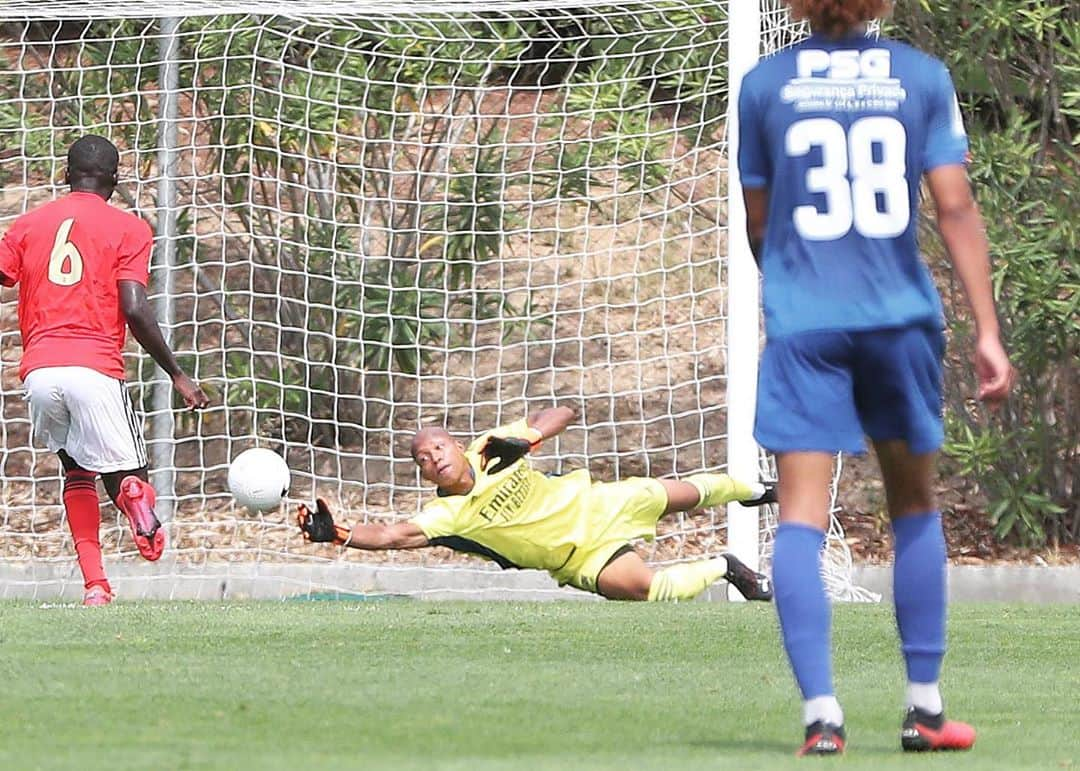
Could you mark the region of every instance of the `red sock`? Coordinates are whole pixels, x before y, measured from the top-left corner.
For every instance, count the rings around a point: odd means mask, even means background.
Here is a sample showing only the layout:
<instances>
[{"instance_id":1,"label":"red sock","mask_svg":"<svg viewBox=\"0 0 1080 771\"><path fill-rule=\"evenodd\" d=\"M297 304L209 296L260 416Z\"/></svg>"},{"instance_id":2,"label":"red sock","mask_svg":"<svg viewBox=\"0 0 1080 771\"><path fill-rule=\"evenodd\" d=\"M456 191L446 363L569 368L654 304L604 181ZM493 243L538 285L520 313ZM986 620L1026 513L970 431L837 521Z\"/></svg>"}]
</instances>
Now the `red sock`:
<instances>
[{"instance_id":1,"label":"red sock","mask_svg":"<svg viewBox=\"0 0 1080 771\"><path fill-rule=\"evenodd\" d=\"M84 578L84 586L87 590L93 585L99 585L111 592L103 567L99 533L100 523L100 512L96 482L96 474L82 470L66 472L63 494L63 499L79 565Z\"/></svg>"}]
</instances>

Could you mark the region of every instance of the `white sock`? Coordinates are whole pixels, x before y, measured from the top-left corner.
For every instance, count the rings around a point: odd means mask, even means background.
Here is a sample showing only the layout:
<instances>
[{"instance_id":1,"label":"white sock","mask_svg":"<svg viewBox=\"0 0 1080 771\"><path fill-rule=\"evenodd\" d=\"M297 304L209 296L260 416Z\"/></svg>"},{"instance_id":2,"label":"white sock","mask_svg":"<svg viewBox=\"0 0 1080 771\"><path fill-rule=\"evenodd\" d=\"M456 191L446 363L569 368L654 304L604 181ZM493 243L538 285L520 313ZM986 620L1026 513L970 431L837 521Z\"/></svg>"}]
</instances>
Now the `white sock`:
<instances>
[{"instance_id":1,"label":"white sock","mask_svg":"<svg viewBox=\"0 0 1080 771\"><path fill-rule=\"evenodd\" d=\"M804 701L803 706L804 724L808 726L816 722L821 721L836 726L842 725L844 720L842 710L835 696L830 695L816 697Z\"/></svg>"},{"instance_id":2,"label":"white sock","mask_svg":"<svg viewBox=\"0 0 1080 771\"><path fill-rule=\"evenodd\" d=\"M751 497L747 500L754 500L763 496L766 491L766 486L759 482L747 483L747 486L752 492Z\"/></svg>"},{"instance_id":3,"label":"white sock","mask_svg":"<svg viewBox=\"0 0 1080 771\"><path fill-rule=\"evenodd\" d=\"M911 682L907 683L906 700L907 708L915 707L932 715L942 714L943 706L938 681L930 683L919 683Z\"/></svg>"}]
</instances>

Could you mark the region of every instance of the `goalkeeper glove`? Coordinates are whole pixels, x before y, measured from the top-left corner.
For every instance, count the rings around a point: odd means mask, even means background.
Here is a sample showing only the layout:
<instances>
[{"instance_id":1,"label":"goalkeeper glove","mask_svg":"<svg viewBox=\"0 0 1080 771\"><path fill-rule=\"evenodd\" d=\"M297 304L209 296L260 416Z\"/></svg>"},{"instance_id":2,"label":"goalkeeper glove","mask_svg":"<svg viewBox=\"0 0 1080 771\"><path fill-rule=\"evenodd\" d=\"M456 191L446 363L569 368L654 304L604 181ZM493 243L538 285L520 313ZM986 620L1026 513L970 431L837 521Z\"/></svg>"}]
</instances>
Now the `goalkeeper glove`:
<instances>
[{"instance_id":1,"label":"goalkeeper glove","mask_svg":"<svg viewBox=\"0 0 1080 771\"><path fill-rule=\"evenodd\" d=\"M316 502L316 509L313 513L304 503L298 506L297 523L305 540L315 543L333 543L337 545L345 545L350 538L350 530L334 523L333 516L325 499L318 498Z\"/></svg>"},{"instance_id":2,"label":"goalkeeper glove","mask_svg":"<svg viewBox=\"0 0 1080 771\"><path fill-rule=\"evenodd\" d=\"M496 474L514 464L539 445L544 436L537 429L529 427L530 434L529 438L489 436L480 450L481 458L481 469L486 470L488 474ZM488 470L487 465L493 458L499 458L498 462Z\"/></svg>"}]
</instances>

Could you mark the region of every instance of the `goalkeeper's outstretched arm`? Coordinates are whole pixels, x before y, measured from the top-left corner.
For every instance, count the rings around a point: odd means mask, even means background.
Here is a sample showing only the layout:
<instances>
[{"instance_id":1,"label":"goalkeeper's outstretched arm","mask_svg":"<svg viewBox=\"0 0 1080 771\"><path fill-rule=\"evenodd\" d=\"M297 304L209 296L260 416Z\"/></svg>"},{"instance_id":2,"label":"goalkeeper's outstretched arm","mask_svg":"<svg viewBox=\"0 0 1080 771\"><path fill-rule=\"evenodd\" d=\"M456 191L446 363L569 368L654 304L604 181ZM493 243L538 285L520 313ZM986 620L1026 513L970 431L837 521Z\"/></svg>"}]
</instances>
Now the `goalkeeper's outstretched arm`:
<instances>
[{"instance_id":1,"label":"goalkeeper's outstretched arm","mask_svg":"<svg viewBox=\"0 0 1080 771\"><path fill-rule=\"evenodd\" d=\"M335 544L365 550L395 550L421 548L429 545L429 540L420 528L411 522L404 522L392 524L375 523L357 524L351 528L335 523L331 512L325 500L319 498L314 512L302 503L298 509L297 522L305 539L310 542Z\"/></svg>"},{"instance_id":2,"label":"goalkeeper's outstretched arm","mask_svg":"<svg viewBox=\"0 0 1080 771\"><path fill-rule=\"evenodd\" d=\"M545 439L552 438L565 430L575 417L575 412L567 407L554 407L540 410L529 414L526 421L530 429L536 431L536 435L528 437L534 446Z\"/></svg>"},{"instance_id":3,"label":"goalkeeper's outstretched arm","mask_svg":"<svg viewBox=\"0 0 1080 771\"><path fill-rule=\"evenodd\" d=\"M409 522L402 522L392 524L376 523L358 524L352 527L347 538L342 545L352 548L368 550L397 550L421 548L429 546L429 541L420 528Z\"/></svg>"}]
</instances>

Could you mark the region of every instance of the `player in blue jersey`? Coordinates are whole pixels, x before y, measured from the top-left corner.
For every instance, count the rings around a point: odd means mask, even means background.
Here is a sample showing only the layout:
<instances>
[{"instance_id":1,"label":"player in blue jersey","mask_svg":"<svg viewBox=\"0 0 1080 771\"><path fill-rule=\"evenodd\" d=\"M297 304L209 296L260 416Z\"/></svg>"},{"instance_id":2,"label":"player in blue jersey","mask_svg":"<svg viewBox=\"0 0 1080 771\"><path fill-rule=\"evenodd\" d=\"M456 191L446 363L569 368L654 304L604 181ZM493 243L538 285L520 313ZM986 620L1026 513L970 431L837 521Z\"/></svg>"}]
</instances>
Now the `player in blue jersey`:
<instances>
[{"instance_id":1,"label":"player in blue jersey","mask_svg":"<svg viewBox=\"0 0 1080 771\"><path fill-rule=\"evenodd\" d=\"M925 177L946 249L965 290L976 326L975 366L981 399L994 403L1007 397L1014 375L1000 340L991 289L987 241L966 174L967 141L951 77L943 63L904 44L867 36L865 24L888 12L888 0L789 0L793 15L809 21L813 36L759 63L743 80L739 100L739 163L752 248L762 271L767 344L762 355L755 427L757 442L777 455L780 515L773 560L774 593L784 645L804 700L805 741L798 754L830 754L844 751L843 713L832 689L829 608L818 564L828 517L828 492L834 452L864 453L864 435L873 443L885 484L895 547L894 601L908 680L907 709L900 738L904 750L967 749L974 743L974 730L966 724L945 720L938 682L945 645L946 553L940 517L932 490L936 456L943 439L941 380L944 344L940 298L918 251L917 224L921 180Z\"/></svg>"}]
</instances>

